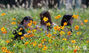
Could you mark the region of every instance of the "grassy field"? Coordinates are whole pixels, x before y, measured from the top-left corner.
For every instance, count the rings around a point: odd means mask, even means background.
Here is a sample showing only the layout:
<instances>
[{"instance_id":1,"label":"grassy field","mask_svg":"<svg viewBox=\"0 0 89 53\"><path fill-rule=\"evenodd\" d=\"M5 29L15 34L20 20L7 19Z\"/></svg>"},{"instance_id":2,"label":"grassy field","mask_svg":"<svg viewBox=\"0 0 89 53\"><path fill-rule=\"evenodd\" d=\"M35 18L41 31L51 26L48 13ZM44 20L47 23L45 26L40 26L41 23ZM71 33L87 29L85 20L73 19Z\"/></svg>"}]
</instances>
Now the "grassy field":
<instances>
[{"instance_id":1,"label":"grassy field","mask_svg":"<svg viewBox=\"0 0 89 53\"><path fill-rule=\"evenodd\" d=\"M89 9L83 10L85 9L82 9L71 11L66 12L63 8L62 10L56 9L50 9L49 11L51 15L52 19L52 21L58 25L60 25L57 27L60 27L61 24L60 24L62 17L65 14L69 14L78 15L80 16L76 18L75 17L74 22L72 26L73 32L70 34L72 34L69 40L67 40L68 32L59 31L56 29L55 28L56 26L53 27L53 30L55 31L52 31L48 34L47 35L44 33L43 32L39 33L34 29L35 30L32 30L33 37L23 37L23 39L18 41L16 39L15 41L10 38L14 37L14 35L12 33L13 30L17 28L18 23L22 20L23 17L27 16L31 16L33 19L33 20L37 22L37 25L41 25L39 24L40 20L39 14L44 10L42 9L32 9L28 10L20 9L0 9L0 30L1 28L0 33L0 53L6 53L4 52L11 53L9 52L14 53L88 53L89 51L89 31L88 33L89 27L89 21L88 23L89 17ZM59 16L57 15L61 15L61 17L57 19L55 19L55 16ZM55 34L62 34L60 38ZM78 26L80 28L76 30L76 28L74 27ZM3 33L2 28L5 28ZM9 45L7 44L10 43ZM23 43L24 41L24 45Z\"/></svg>"}]
</instances>

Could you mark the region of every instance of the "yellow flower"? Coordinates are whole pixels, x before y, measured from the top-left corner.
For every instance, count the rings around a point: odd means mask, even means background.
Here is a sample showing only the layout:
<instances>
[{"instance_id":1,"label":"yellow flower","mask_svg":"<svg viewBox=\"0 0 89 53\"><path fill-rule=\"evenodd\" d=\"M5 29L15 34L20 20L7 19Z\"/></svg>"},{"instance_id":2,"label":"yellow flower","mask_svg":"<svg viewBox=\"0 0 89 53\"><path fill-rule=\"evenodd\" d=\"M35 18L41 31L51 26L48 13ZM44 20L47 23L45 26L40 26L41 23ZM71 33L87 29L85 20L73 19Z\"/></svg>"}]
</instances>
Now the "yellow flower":
<instances>
[{"instance_id":1,"label":"yellow flower","mask_svg":"<svg viewBox=\"0 0 89 53\"><path fill-rule=\"evenodd\" d=\"M75 40L71 40L72 43L76 43L76 41Z\"/></svg>"},{"instance_id":2,"label":"yellow flower","mask_svg":"<svg viewBox=\"0 0 89 53\"><path fill-rule=\"evenodd\" d=\"M46 25L49 26L51 25L49 21Z\"/></svg>"},{"instance_id":3,"label":"yellow flower","mask_svg":"<svg viewBox=\"0 0 89 53\"><path fill-rule=\"evenodd\" d=\"M78 30L79 28L79 26L77 24L75 27L75 30Z\"/></svg>"},{"instance_id":4,"label":"yellow flower","mask_svg":"<svg viewBox=\"0 0 89 53\"><path fill-rule=\"evenodd\" d=\"M6 30L3 26L1 29L2 32L6 31Z\"/></svg>"},{"instance_id":5,"label":"yellow flower","mask_svg":"<svg viewBox=\"0 0 89 53\"><path fill-rule=\"evenodd\" d=\"M68 39L64 38L62 40L66 41Z\"/></svg>"},{"instance_id":6,"label":"yellow flower","mask_svg":"<svg viewBox=\"0 0 89 53\"><path fill-rule=\"evenodd\" d=\"M75 48L79 50L81 48L79 46L75 46Z\"/></svg>"},{"instance_id":7,"label":"yellow flower","mask_svg":"<svg viewBox=\"0 0 89 53\"><path fill-rule=\"evenodd\" d=\"M32 31L32 32L36 32L38 30L35 29L33 30Z\"/></svg>"},{"instance_id":8,"label":"yellow flower","mask_svg":"<svg viewBox=\"0 0 89 53\"><path fill-rule=\"evenodd\" d=\"M79 15L73 15L72 17L76 19L78 19Z\"/></svg>"},{"instance_id":9,"label":"yellow flower","mask_svg":"<svg viewBox=\"0 0 89 53\"><path fill-rule=\"evenodd\" d=\"M61 30L60 35L64 35L65 33L66 32L62 31Z\"/></svg>"},{"instance_id":10,"label":"yellow flower","mask_svg":"<svg viewBox=\"0 0 89 53\"><path fill-rule=\"evenodd\" d=\"M34 21L30 20L30 24L31 23Z\"/></svg>"},{"instance_id":11,"label":"yellow flower","mask_svg":"<svg viewBox=\"0 0 89 53\"><path fill-rule=\"evenodd\" d=\"M67 22L64 22L64 26L68 25L67 24Z\"/></svg>"},{"instance_id":12,"label":"yellow flower","mask_svg":"<svg viewBox=\"0 0 89 53\"><path fill-rule=\"evenodd\" d=\"M12 22L11 24L16 24L16 22Z\"/></svg>"},{"instance_id":13,"label":"yellow flower","mask_svg":"<svg viewBox=\"0 0 89 53\"><path fill-rule=\"evenodd\" d=\"M16 18L12 18L12 20L16 20Z\"/></svg>"},{"instance_id":14,"label":"yellow flower","mask_svg":"<svg viewBox=\"0 0 89 53\"><path fill-rule=\"evenodd\" d=\"M49 18L45 17L43 19L45 22L49 20L47 19Z\"/></svg>"},{"instance_id":15,"label":"yellow flower","mask_svg":"<svg viewBox=\"0 0 89 53\"><path fill-rule=\"evenodd\" d=\"M6 14L6 13L2 13L1 16L7 15Z\"/></svg>"},{"instance_id":16,"label":"yellow flower","mask_svg":"<svg viewBox=\"0 0 89 53\"><path fill-rule=\"evenodd\" d=\"M85 41L88 43L89 43L89 40Z\"/></svg>"},{"instance_id":17,"label":"yellow flower","mask_svg":"<svg viewBox=\"0 0 89 53\"><path fill-rule=\"evenodd\" d=\"M71 31L67 31L69 32L66 34L71 35Z\"/></svg>"},{"instance_id":18,"label":"yellow flower","mask_svg":"<svg viewBox=\"0 0 89 53\"><path fill-rule=\"evenodd\" d=\"M89 21L87 19L83 21L86 23Z\"/></svg>"},{"instance_id":19,"label":"yellow flower","mask_svg":"<svg viewBox=\"0 0 89 53\"><path fill-rule=\"evenodd\" d=\"M48 49L47 46L45 46L41 49L43 50L47 50Z\"/></svg>"},{"instance_id":20,"label":"yellow flower","mask_svg":"<svg viewBox=\"0 0 89 53\"><path fill-rule=\"evenodd\" d=\"M63 26L61 26L62 31L65 27Z\"/></svg>"},{"instance_id":21,"label":"yellow flower","mask_svg":"<svg viewBox=\"0 0 89 53\"><path fill-rule=\"evenodd\" d=\"M62 16L60 15L59 15L54 18L57 19L58 19Z\"/></svg>"},{"instance_id":22,"label":"yellow flower","mask_svg":"<svg viewBox=\"0 0 89 53\"><path fill-rule=\"evenodd\" d=\"M20 35L22 35L22 32L17 33Z\"/></svg>"}]
</instances>

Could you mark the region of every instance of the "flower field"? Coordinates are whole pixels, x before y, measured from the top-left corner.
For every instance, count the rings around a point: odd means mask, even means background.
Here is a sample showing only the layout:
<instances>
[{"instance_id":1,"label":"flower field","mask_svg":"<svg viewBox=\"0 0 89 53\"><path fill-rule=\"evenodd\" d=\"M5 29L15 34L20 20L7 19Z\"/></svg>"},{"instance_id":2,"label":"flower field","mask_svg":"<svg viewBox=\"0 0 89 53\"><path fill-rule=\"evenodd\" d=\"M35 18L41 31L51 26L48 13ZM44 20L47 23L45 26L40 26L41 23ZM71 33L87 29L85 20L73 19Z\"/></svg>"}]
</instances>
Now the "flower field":
<instances>
[{"instance_id":1,"label":"flower field","mask_svg":"<svg viewBox=\"0 0 89 53\"><path fill-rule=\"evenodd\" d=\"M31 16L33 18L33 22L32 26L34 29L36 25L40 25L40 16L39 14L44 10L42 9L32 9L28 10L20 9L3 9L5 10L0 9L0 53L88 53L89 51L89 9L83 10L85 9L81 9L67 12L63 9L62 10L56 9L52 9L48 10L50 13L52 18L52 22L56 23L57 25L56 27L55 25L47 35L46 32L43 31L39 28L41 30L40 34L36 29L32 30L27 29L26 31L32 34L27 35L27 34L21 37L21 40L13 40L11 39L15 36L12 34L13 30L15 30L18 26L18 25L22 19L23 17L27 16ZM62 27L60 23L61 23L62 16L66 14L72 14L74 18L72 28L73 32L69 31L65 32L66 31L63 31L66 26L65 26ZM47 18L43 19L46 21L47 21ZM68 40L67 37L70 36L70 37ZM66 23L64 23L64 25L68 24ZM50 25L50 23L46 24L49 25ZM19 34L21 34L20 32ZM30 27L30 24L29 25Z\"/></svg>"}]
</instances>

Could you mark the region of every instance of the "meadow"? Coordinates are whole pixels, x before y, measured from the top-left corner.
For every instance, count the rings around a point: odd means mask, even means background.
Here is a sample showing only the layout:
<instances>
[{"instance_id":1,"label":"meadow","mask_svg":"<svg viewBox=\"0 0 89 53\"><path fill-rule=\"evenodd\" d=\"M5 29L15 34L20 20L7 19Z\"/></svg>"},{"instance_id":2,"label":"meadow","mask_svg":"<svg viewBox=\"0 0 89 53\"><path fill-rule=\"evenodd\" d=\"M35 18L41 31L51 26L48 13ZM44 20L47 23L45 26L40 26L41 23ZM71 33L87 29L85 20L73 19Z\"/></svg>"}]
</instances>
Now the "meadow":
<instances>
[{"instance_id":1,"label":"meadow","mask_svg":"<svg viewBox=\"0 0 89 53\"><path fill-rule=\"evenodd\" d=\"M40 18L39 14L45 9L32 9L28 10L22 9L0 9L0 53L88 53L89 51L89 31L88 33L89 27L89 9L78 9L66 12L66 10L64 9L61 10L57 9L49 9L50 15L51 13L52 21L58 25L59 26L55 26L51 29L53 30L48 34L43 33L45 32L38 33L36 29L32 30L33 31L27 30L27 31L32 34L28 35L26 35L21 38L21 40L13 40L11 39L15 36L12 34L13 30L15 30L22 19L23 17L27 16L31 16L33 19L34 20L33 27L35 27L35 25L41 25L39 24L40 22ZM73 32L66 32L62 31L65 28L61 27L61 20L63 16L63 15L67 14L71 14L75 15L74 22L72 26L72 28ZM70 33L71 35L71 36L67 41L67 37ZM57 36L57 34L61 34L60 36L62 37ZM60 30L61 28L62 30Z\"/></svg>"}]
</instances>

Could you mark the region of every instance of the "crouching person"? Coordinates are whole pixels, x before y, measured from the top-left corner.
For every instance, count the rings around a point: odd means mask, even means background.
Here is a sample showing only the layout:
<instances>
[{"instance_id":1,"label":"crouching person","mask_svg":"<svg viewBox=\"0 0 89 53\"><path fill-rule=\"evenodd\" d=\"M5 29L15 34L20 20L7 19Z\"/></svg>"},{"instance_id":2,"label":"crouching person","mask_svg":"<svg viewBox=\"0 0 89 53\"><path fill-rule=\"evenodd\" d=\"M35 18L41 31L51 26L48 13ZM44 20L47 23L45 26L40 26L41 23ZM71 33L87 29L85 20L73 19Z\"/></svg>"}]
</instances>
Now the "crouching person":
<instances>
[{"instance_id":1,"label":"crouching person","mask_svg":"<svg viewBox=\"0 0 89 53\"><path fill-rule=\"evenodd\" d=\"M64 32L68 32L67 40L68 38L69 40L72 30L73 19L73 15L64 15L61 21L61 26L64 27L64 31L63 29Z\"/></svg>"},{"instance_id":2,"label":"crouching person","mask_svg":"<svg viewBox=\"0 0 89 53\"><path fill-rule=\"evenodd\" d=\"M20 40L22 36L25 36L23 35L27 33L25 29L29 29L27 28L32 29L31 25L29 28L28 23L29 23L34 20L30 17L28 16L25 17L24 17L22 21L20 23L17 29L13 31L14 36L15 35L13 39L15 40L18 39Z\"/></svg>"}]
</instances>

